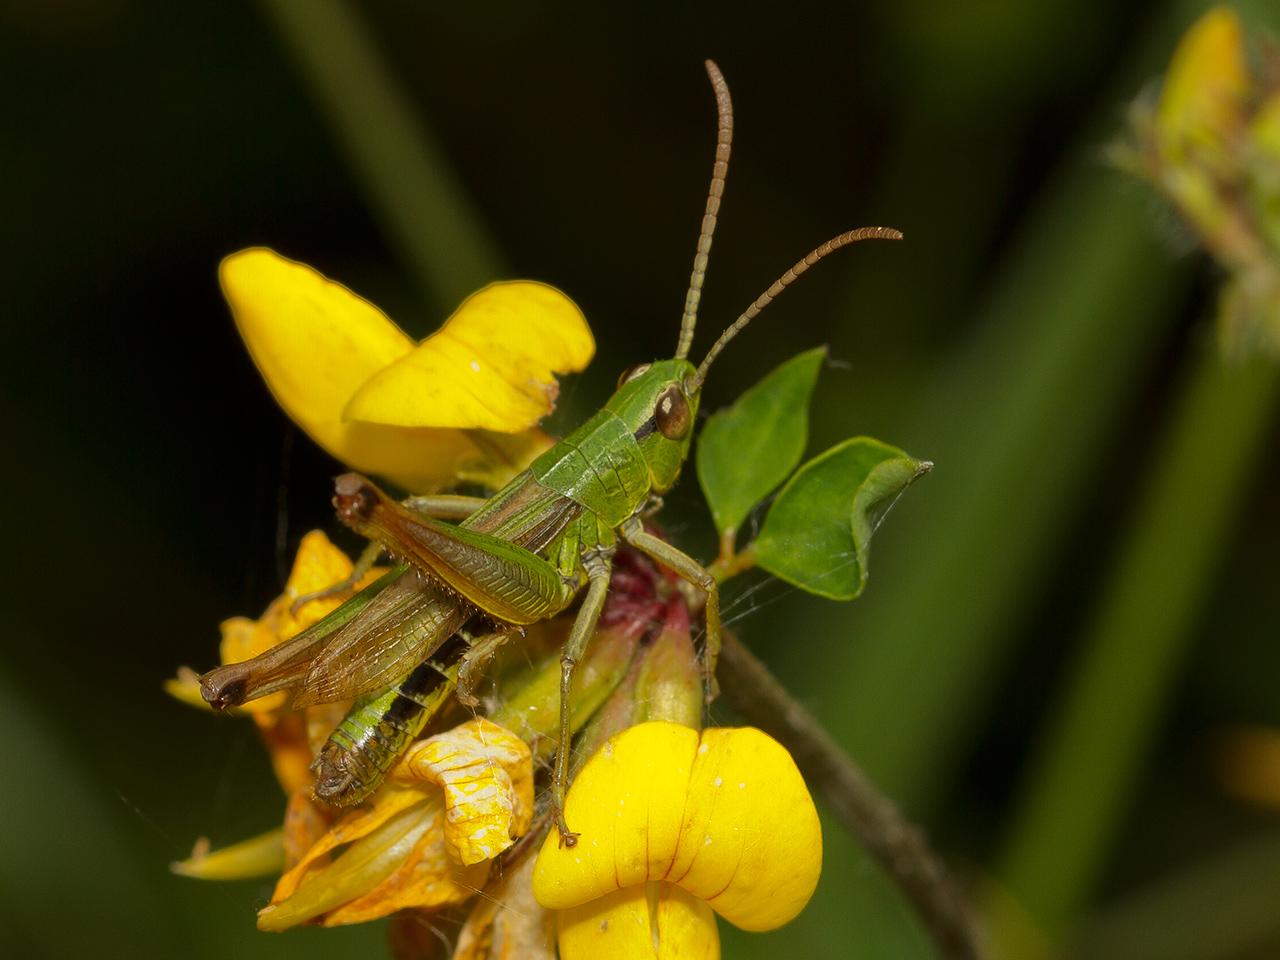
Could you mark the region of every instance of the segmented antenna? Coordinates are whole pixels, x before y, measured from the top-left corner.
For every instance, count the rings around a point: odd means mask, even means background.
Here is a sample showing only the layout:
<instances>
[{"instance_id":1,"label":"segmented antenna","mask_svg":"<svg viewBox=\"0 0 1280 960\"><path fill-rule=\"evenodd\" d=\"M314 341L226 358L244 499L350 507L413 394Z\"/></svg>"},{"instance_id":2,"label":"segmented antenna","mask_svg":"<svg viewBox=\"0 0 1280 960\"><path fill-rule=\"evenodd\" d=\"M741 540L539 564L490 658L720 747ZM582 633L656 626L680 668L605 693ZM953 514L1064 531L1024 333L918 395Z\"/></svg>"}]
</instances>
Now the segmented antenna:
<instances>
[{"instance_id":1,"label":"segmented antenna","mask_svg":"<svg viewBox=\"0 0 1280 960\"><path fill-rule=\"evenodd\" d=\"M717 65L711 60L706 60L705 66L716 96L718 117L718 135L713 172L695 255L675 358L682 359L687 356L692 344L700 299L727 174L733 131L733 113L731 97L725 80Z\"/></svg>"},{"instance_id":2,"label":"segmented antenna","mask_svg":"<svg viewBox=\"0 0 1280 960\"><path fill-rule=\"evenodd\" d=\"M840 234L813 250L789 269L763 293L725 330L709 351L698 368L694 383L689 387L696 390L704 381L711 364L729 341L735 336L788 286L817 262L832 252L857 241L868 239L902 239L902 233L894 228L882 227L863 227Z\"/></svg>"}]
</instances>

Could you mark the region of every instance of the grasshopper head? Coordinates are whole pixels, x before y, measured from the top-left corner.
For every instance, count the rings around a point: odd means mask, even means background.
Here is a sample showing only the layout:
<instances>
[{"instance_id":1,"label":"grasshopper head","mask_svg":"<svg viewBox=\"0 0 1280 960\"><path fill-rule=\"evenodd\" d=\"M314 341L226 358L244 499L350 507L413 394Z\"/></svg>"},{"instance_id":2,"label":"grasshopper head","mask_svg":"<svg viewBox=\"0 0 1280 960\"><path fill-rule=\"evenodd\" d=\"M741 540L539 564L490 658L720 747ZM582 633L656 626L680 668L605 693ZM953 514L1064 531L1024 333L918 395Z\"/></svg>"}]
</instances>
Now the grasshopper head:
<instances>
[{"instance_id":1,"label":"grasshopper head","mask_svg":"<svg viewBox=\"0 0 1280 960\"><path fill-rule=\"evenodd\" d=\"M606 406L626 423L638 442L649 468L651 484L655 492L663 493L674 485L689 449L700 395L700 385L696 381L696 370L693 364L682 358L639 365L624 372L620 378L618 389Z\"/></svg>"}]
</instances>

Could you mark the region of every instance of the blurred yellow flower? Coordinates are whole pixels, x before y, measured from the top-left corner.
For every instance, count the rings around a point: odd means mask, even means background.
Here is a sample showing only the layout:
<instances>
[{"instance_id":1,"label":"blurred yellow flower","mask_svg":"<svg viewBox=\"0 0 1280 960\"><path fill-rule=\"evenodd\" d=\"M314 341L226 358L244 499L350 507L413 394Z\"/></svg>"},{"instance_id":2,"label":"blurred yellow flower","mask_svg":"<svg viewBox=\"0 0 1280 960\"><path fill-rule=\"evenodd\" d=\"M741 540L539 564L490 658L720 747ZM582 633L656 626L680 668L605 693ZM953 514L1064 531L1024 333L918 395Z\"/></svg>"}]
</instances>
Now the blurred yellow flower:
<instances>
[{"instance_id":1,"label":"blurred yellow flower","mask_svg":"<svg viewBox=\"0 0 1280 960\"><path fill-rule=\"evenodd\" d=\"M558 910L560 960L607 956L620 958L719 957L719 946L713 911L744 930L771 930L793 919L810 899L822 868L821 830L813 802L789 753L773 739L753 728L715 728L703 731L659 720L634 726L606 742L577 775L566 801L566 817L583 836L575 847L561 847L554 828L541 849L533 874L533 894L544 907Z\"/></svg>"},{"instance_id":2,"label":"blurred yellow flower","mask_svg":"<svg viewBox=\"0 0 1280 960\"><path fill-rule=\"evenodd\" d=\"M1200 150L1219 150L1242 132L1250 81L1245 58L1243 30L1238 17L1229 7L1216 7L1207 12L1187 31L1174 54L1164 81L1156 118L1160 150L1167 163L1183 162Z\"/></svg>"},{"instance_id":3,"label":"blurred yellow flower","mask_svg":"<svg viewBox=\"0 0 1280 960\"><path fill-rule=\"evenodd\" d=\"M1207 249L1228 272L1219 306L1219 328L1226 353L1237 358L1262 349L1280 355L1280 59L1272 46L1261 49L1261 70L1251 71L1244 29L1237 14L1228 7L1215 7L1199 18L1181 39L1162 84L1158 103L1138 103L1134 116L1135 144L1117 152L1117 158L1159 186Z\"/></svg>"},{"instance_id":4,"label":"blurred yellow flower","mask_svg":"<svg viewBox=\"0 0 1280 960\"><path fill-rule=\"evenodd\" d=\"M582 370L594 355L594 342L584 317L573 302L552 287L529 281L494 283L469 297L436 333L417 344L376 307L306 265L293 262L266 248L250 248L226 257L219 268L222 288L251 356L281 408L324 449L353 468L385 476L413 492L430 492L465 479L499 487L550 444L536 423L552 410L558 390L554 374Z\"/></svg>"},{"instance_id":5,"label":"blurred yellow flower","mask_svg":"<svg viewBox=\"0 0 1280 960\"><path fill-rule=\"evenodd\" d=\"M270 905L259 912L258 927L273 932L311 921L330 926L362 922L410 908L435 907L464 902L485 885L491 861L529 828L533 806L533 770L530 749L520 738L489 720L478 719L412 745L369 806L345 815L279 880Z\"/></svg>"}]
</instances>

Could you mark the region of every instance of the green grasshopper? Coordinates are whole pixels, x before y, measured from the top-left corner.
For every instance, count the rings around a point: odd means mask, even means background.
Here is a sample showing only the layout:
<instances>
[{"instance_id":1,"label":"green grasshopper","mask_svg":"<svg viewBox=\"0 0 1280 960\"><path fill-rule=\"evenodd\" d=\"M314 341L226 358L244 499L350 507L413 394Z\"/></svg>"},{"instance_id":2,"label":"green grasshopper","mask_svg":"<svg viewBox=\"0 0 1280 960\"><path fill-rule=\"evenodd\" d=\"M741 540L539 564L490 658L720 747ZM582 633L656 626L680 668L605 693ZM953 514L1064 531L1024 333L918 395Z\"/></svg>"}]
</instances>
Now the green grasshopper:
<instances>
[{"instance_id":1,"label":"green grasshopper","mask_svg":"<svg viewBox=\"0 0 1280 960\"><path fill-rule=\"evenodd\" d=\"M321 751L317 761L316 796L343 805L366 797L456 684L461 698L470 699L476 666L502 640L581 601L561 655L559 738L552 785L552 808L565 846L577 842L562 815L569 761L571 681L605 605L614 553L623 543L674 573L704 597L705 636L703 665L711 697L721 629L718 582L698 561L649 531L643 522L677 481L690 448L701 392L711 365L727 343L793 281L826 254L861 239L900 239L898 231L874 226L843 233L807 254L763 293L724 331L698 366L687 360L726 176L733 132L732 106L727 85L715 63L706 64L718 104L718 136L713 171L674 358L634 366L622 374L616 392L594 416L548 450L488 500L440 495L395 502L364 477L347 473L335 482L338 518L371 541L375 553L383 548L403 562L313 627L255 660L214 669L200 678L205 699L221 708L288 687L296 688L295 707L384 691L358 700Z\"/></svg>"}]
</instances>

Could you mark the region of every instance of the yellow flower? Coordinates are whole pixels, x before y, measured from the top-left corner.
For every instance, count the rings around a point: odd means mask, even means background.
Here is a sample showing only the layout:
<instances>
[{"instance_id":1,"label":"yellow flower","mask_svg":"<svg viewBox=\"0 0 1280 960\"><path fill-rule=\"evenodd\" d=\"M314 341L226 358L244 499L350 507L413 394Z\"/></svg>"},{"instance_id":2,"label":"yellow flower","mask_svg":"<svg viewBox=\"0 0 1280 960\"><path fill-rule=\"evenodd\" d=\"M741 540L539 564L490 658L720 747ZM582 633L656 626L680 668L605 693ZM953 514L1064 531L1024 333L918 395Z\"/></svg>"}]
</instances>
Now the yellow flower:
<instances>
[{"instance_id":1,"label":"yellow flower","mask_svg":"<svg viewBox=\"0 0 1280 960\"><path fill-rule=\"evenodd\" d=\"M1245 107L1251 85L1245 57L1243 30L1238 17L1229 7L1216 7L1204 14L1187 32L1178 45L1165 78L1156 117L1156 129L1163 161L1172 164L1183 163L1203 150L1211 161L1217 159L1212 152L1221 150L1242 131L1245 119Z\"/></svg>"},{"instance_id":2,"label":"yellow flower","mask_svg":"<svg viewBox=\"0 0 1280 960\"><path fill-rule=\"evenodd\" d=\"M533 773L530 749L518 736L488 720L476 719L447 732L413 743L369 807L357 810L340 819L278 882L271 904L259 913L258 928L274 932L314 920L328 927L384 917L401 909L444 906L463 902L485 885L491 861L529 827L533 805Z\"/></svg>"},{"instance_id":3,"label":"yellow flower","mask_svg":"<svg viewBox=\"0 0 1280 960\"><path fill-rule=\"evenodd\" d=\"M606 956L620 958L719 957L719 946L713 911L743 929L757 931L777 928L797 915L813 894L821 869L821 830L813 802L789 753L773 739L753 728L696 730L664 721L636 725L606 742L577 775L566 803L566 818L583 837L575 847L561 847L554 828L541 849L533 875L534 895L543 906L558 910L560 960Z\"/></svg>"},{"instance_id":4,"label":"yellow flower","mask_svg":"<svg viewBox=\"0 0 1280 960\"><path fill-rule=\"evenodd\" d=\"M554 374L582 370L594 354L594 342L583 315L569 299L552 287L527 280L492 284L469 297L435 334L416 344L376 307L310 268L264 248L252 248L227 256L220 268L221 285L247 347L273 395L290 417L329 453L358 470L382 475L415 492L430 492L466 479L499 487L550 443L535 424L553 408L558 388Z\"/></svg>"}]
</instances>

